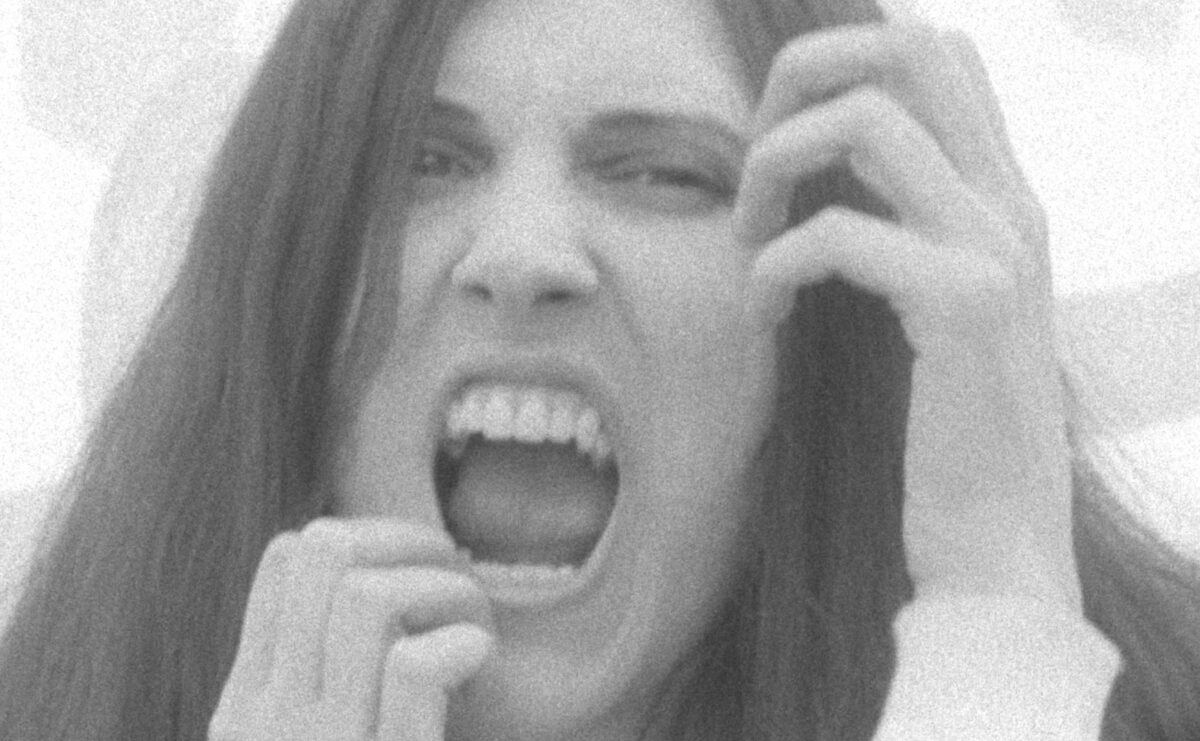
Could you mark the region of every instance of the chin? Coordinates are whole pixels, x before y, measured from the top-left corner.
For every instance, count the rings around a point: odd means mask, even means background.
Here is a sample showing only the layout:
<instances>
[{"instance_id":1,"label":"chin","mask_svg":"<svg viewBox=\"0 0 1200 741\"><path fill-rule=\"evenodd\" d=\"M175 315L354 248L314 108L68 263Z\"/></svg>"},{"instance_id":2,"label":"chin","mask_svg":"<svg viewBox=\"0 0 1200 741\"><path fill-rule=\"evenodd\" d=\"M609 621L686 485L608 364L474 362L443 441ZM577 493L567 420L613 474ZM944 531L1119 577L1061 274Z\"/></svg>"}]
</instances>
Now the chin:
<instances>
[{"instance_id":1,"label":"chin","mask_svg":"<svg viewBox=\"0 0 1200 741\"><path fill-rule=\"evenodd\" d=\"M447 738L456 741L586 741L592 738L638 738L682 659L699 643L732 592L742 561L748 498L744 489L750 435L731 435L721 415L662 393L636 403L615 390L624 386L582 365L537 356L454 364L433 391L411 398L412 408L397 408L380 401L377 428L363 428L368 453L360 470L386 472L371 481L430 481L439 522L464 554L464 563L492 604L496 648L479 672L453 693L447 715ZM399 428L404 438L397 446L371 429L388 430L393 419L426 419L429 423ZM402 517L404 505L381 502L367 506Z\"/></svg>"},{"instance_id":2,"label":"chin","mask_svg":"<svg viewBox=\"0 0 1200 741\"><path fill-rule=\"evenodd\" d=\"M624 478L620 501L606 530L580 571L591 575L574 592L536 604L493 598L498 647L483 669L454 695L449 713L447 738L456 741L523 741L604 738L639 738L648 718L663 710L658 706L679 662L698 644L732 593L743 551L736 520L708 515L691 518L665 516L702 481L675 473L673 479L651 474L645 482L631 469ZM708 534L707 548L690 548L683 544L697 539L697 531ZM673 481L675 488L667 489L663 481Z\"/></svg>"},{"instance_id":3,"label":"chin","mask_svg":"<svg viewBox=\"0 0 1200 741\"><path fill-rule=\"evenodd\" d=\"M452 695L447 720L447 741L548 741L566 739L581 741L592 738L639 738L646 718L653 713L666 674L661 667L633 657L621 658L632 646L612 651L610 656L581 665L574 657L562 657L546 646L537 651L514 651L505 647L501 636L499 650L478 674Z\"/></svg>"}]
</instances>

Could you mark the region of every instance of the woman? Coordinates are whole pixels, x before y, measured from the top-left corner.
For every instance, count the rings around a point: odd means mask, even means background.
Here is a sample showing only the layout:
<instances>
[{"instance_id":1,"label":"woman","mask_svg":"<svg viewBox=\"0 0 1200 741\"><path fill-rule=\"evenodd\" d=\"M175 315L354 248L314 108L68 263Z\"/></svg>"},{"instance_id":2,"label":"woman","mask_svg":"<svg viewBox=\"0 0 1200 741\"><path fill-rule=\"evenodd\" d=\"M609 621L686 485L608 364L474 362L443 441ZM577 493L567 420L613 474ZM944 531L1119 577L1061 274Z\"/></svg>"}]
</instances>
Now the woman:
<instances>
[{"instance_id":1,"label":"woman","mask_svg":"<svg viewBox=\"0 0 1200 741\"><path fill-rule=\"evenodd\" d=\"M1142 542L1072 466L1050 340L1045 239L1035 203L1018 176L976 59L962 41L884 24L870 3L485 0L478 2L301 2L288 20L219 156L185 264L142 350L99 421L3 647L0 728L16 739L275 738L863 738L1188 738L1197 730L1193 573Z\"/></svg>"}]
</instances>

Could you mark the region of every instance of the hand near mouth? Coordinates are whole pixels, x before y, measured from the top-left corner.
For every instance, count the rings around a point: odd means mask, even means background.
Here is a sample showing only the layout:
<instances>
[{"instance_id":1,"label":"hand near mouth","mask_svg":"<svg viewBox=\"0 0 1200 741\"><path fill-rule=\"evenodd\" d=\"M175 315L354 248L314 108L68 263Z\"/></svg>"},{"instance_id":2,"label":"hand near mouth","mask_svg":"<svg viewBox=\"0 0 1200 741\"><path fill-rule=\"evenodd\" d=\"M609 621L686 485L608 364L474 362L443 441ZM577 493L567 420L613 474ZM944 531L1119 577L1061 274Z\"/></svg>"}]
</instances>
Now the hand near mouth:
<instances>
[{"instance_id":1,"label":"hand near mouth","mask_svg":"<svg viewBox=\"0 0 1200 741\"><path fill-rule=\"evenodd\" d=\"M491 606L477 584L465 573L463 560L445 534L435 529L395 520L322 520L315 521L301 532L286 532L274 538L264 553L249 598L237 655L209 729L211 741L259 741L267 739L364 741L377 738L432 741L443 739L447 693L478 671L491 650Z\"/></svg>"}]
</instances>

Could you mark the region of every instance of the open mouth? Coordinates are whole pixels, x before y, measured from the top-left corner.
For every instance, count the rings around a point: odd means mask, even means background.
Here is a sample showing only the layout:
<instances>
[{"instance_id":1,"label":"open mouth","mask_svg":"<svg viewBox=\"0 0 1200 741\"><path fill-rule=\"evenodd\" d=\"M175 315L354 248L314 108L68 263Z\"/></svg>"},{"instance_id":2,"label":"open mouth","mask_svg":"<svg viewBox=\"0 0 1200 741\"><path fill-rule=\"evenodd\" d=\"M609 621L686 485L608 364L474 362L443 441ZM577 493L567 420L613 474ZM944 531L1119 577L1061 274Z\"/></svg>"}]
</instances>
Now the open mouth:
<instances>
[{"instance_id":1,"label":"open mouth","mask_svg":"<svg viewBox=\"0 0 1200 741\"><path fill-rule=\"evenodd\" d=\"M602 426L599 414L578 393L545 387L490 383L468 385L449 406L434 466L434 480L443 517L450 535L478 566L510 572L516 570L564 573L576 572L590 555L607 527L617 496L619 476L611 442Z\"/></svg>"}]
</instances>

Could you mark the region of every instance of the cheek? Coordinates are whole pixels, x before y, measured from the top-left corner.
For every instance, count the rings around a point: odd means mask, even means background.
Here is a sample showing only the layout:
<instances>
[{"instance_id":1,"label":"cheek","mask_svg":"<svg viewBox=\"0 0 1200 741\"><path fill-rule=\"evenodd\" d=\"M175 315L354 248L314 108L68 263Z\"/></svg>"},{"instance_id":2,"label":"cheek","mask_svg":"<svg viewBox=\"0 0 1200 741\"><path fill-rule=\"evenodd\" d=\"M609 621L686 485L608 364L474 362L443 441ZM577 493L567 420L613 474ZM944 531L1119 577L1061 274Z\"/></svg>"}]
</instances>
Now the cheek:
<instances>
[{"instance_id":1,"label":"cheek","mask_svg":"<svg viewBox=\"0 0 1200 741\"><path fill-rule=\"evenodd\" d=\"M737 246L726 229L715 228L694 233L688 239L658 240L653 257L645 259L642 269L642 304L645 308L644 321L664 354L661 362L672 371L691 378L695 387L739 391L747 385L757 388L768 382L770 374L769 352L771 344L750 331L745 315L754 253Z\"/></svg>"},{"instance_id":2,"label":"cheek","mask_svg":"<svg viewBox=\"0 0 1200 741\"><path fill-rule=\"evenodd\" d=\"M610 235L612 253L622 266L630 281L638 285L643 305L656 314L656 322L670 324L675 329L690 329L690 333L732 335L739 325L754 254L734 241L728 212L721 211L706 219L676 223L660 221L650 225L627 225Z\"/></svg>"},{"instance_id":3,"label":"cheek","mask_svg":"<svg viewBox=\"0 0 1200 741\"><path fill-rule=\"evenodd\" d=\"M394 375L385 371L368 394L348 435L341 446L339 468L336 480L336 503L339 515L350 516L396 517L442 528L441 518L432 484L430 458L424 450L421 429L417 424L397 422L417 419L414 405L396 383Z\"/></svg>"},{"instance_id":4,"label":"cheek","mask_svg":"<svg viewBox=\"0 0 1200 741\"><path fill-rule=\"evenodd\" d=\"M398 296L397 314L399 322L396 329L399 346L413 339L414 324L429 319L430 312L439 302L438 292L447 290L447 280L453 266L469 248L468 228L461 213L445 207L413 207L402 230L398 230L394 243L398 256L398 274L395 279Z\"/></svg>"},{"instance_id":5,"label":"cheek","mask_svg":"<svg viewBox=\"0 0 1200 741\"><path fill-rule=\"evenodd\" d=\"M643 326L647 327L657 380L655 404L657 418L671 420L680 449L670 451L717 478L727 480L731 471L741 471L764 435L774 394L773 337L750 331L745 309L754 252L738 248L726 229L719 226L706 230L693 229L686 235L659 235L653 250L642 256L640 294Z\"/></svg>"},{"instance_id":6,"label":"cheek","mask_svg":"<svg viewBox=\"0 0 1200 741\"><path fill-rule=\"evenodd\" d=\"M336 502L339 515L356 517L367 516L380 516L388 514L389 504L386 482L394 481L398 473L395 464L401 443L394 425L383 424L383 420L391 416L377 389L373 388L360 408L358 415L341 447L336 492Z\"/></svg>"}]
</instances>

